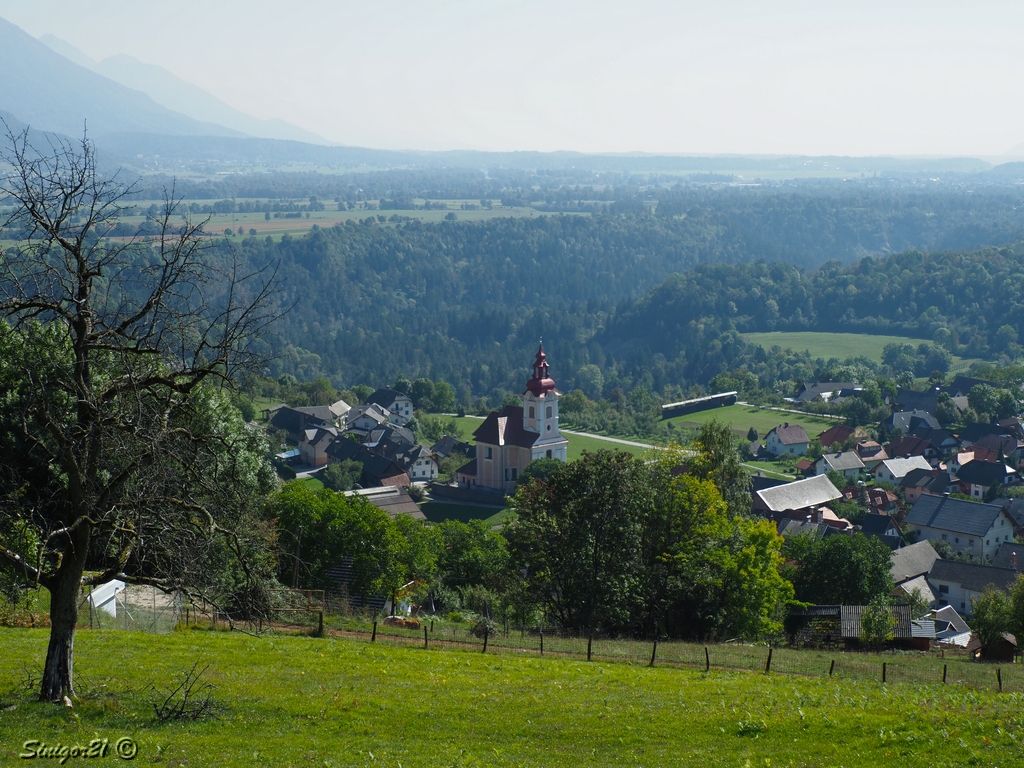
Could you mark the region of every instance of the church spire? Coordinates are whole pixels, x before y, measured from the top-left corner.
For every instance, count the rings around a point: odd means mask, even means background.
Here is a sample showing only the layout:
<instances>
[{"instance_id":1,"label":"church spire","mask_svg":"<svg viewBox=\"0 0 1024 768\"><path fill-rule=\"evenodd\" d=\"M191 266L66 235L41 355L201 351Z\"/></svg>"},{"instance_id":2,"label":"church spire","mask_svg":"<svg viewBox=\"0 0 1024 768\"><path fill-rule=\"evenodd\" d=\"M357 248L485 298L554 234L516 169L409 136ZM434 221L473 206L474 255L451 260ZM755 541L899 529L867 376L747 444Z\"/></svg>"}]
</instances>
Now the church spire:
<instances>
[{"instance_id":1,"label":"church spire","mask_svg":"<svg viewBox=\"0 0 1024 768\"><path fill-rule=\"evenodd\" d=\"M533 376L527 383L527 389L538 397L542 397L549 392L554 391L555 387L555 383L549 376L549 366L545 352L541 340L533 365Z\"/></svg>"}]
</instances>

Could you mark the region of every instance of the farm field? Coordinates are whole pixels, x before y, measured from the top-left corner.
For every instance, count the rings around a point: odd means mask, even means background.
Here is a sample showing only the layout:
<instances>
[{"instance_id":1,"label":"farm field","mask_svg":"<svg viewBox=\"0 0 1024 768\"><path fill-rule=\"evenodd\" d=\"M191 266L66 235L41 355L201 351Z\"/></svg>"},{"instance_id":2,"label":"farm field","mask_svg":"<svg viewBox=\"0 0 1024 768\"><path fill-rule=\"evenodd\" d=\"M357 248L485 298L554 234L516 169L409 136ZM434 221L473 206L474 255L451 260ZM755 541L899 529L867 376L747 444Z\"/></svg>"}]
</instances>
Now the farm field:
<instances>
[{"instance_id":1,"label":"farm field","mask_svg":"<svg viewBox=\"0 0 1024 768\"><path fill-rule=\"evenodd\" d=\"M623 451L640 456L645 454L649 450L643 447L624 444L593 435L566 434L569 441L567 455L570 461L581 458L583 451L595 452L602 449ZM484 420L479 417L466 416L461 418L455 417L463 432L462 440L474 444L473 433ZM642 440L635 440L632 442L645 442Z\"/></svg>"},{"instance_id":2,"label":"farm field","mask_svg":"<svg viewBox=\"0 0 1024 768\"><path fill-rule=\"evenodd\" d=\"M668 420L678 428L695 427L713 420L728 424L734 433L741 437L745 437L750 427L754 427L762 440L768 431L786 422L803 426L811 439L829 427L842 422L838 420L821 418L813 415L794 412L765 409L754 406L736 404L679 416Z\"/></svg>"},{"instance_id":3,"label":"farm field","mask_svg":"<svg viewBox=\"0 0 1024 768\"><path fill-rule=\"evenodd\" d=\"M530 207L512 207L496 206L492 209L462 210L457 207L464 202L476 203L480 201L434 201L447 202L453 210L371 210L360 208L345 211L331 210L303 213L300 218L274 218L266 220L263 212L239 213L193 214L193 218L196 222L209 218L204 230L212 236L223 236L226 229L231 229L234 234L230 239L235 240L241 239L238 235L249 236L249 230L253 229L258 237L271 237L277 241L285 234L296 236L309 232L314 225L325 229L350 220L354 221L381 216L387 219L394 215L431 223L442 222L449 213L454 213L457 221L480 221L496 218L512 218L546 216L555 214L540 212ZM122 221L133 224L140 224L146 219L145 215L122 216ZM144 211L152 204L160 205L162 201L142 201L135 203L139 210ZM583 212L565 215L590 215ZM395 226L385 221L381 226ZM331 209L336 205L332 202L327 202ZM199 202L206 204L214 202L204 200Z\"/></svg>"},{"instance_id":4,"label":"farm field","mask_svg":"<svg viewBox=\"0 0 1024 768\"><path fill-rule=\"evenodd\" d=\"M770 332L768 333L749 333L741 334L744 340L761 346L766 350L776 345L796 351L808 351L813 359L821 358L827 360L834 357L843 360L849 357L865 357L880 362L883 349L886 345L894 343L911 345L915 347L929 340L901 336L857 334L852 333L798 332ZM974 358L962 358L953 356L953 367L965 366L978 360Z\"/></svg>"},{"instance_id":5,"label":"farm field","mask_svg":"<svg viewBox=\"0 0 1024 768\"><path fill-rule=\"evenodd\" d=\"M79 696L73 709L38 703L25 681L40 671L48 637L46 630L0 629L0 764L18 764L25 740L67 745L128 737L137 745L139 763L178 766L248 765L519 766L579 765L822 766L1009 766L1024 760L1020 737L1020 695L936 684L900 684L687 668L563 658L402 647L364 640L181 630L164 635L109 631L80 631L75 642ZM197 660L206 667L214 703L221 707L216 719L157 722L151 702L172 687Z\"/></svg>"}]
</instances>

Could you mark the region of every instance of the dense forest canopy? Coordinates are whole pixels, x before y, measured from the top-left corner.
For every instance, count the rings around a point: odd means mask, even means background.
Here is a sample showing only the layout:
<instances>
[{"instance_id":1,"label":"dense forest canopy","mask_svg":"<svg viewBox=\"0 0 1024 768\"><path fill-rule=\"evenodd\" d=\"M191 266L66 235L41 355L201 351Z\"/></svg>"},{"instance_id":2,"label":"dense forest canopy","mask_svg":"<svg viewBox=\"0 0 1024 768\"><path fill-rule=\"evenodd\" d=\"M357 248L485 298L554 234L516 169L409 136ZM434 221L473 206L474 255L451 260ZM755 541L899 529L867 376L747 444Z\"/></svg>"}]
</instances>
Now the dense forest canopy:
<instances>
[{"instance_id":1,"label":"dense forest canopy","mask_svg":"<svg viewBox=\"0 0 1024 768\"><path fill-rule=\"evenodd\" d=\"M813 373L810 358L764 351L743 341L740 332L814 330L909 335L963 356L1013 356L1024 328L1020 298L1021 248L1017 243L1024 232L1024 193L1011 166L932 179L911 175L738 183L735 176L710 172L683 182L647 174L563 168L549 170L428 168L330 175L306 173L234 174L215 181L179 181L174 188L200 216L203 210L275 210L351 209L351 222L278 241L255 237L213 243L223 260L238 252L254 267L279 263L288 287L281 306L295 306L275 328L280 355L269 375L289 373L306 382L325 375L338 387L393 382L399 374L451 382L461 403L482 396L497 404L507 391L519 389L538 337L545 337L560 388L582 388L594 397L639 387L669 398L737 367L754 371L765 385ZM387 215L381 208L452 199L530 207L555 214L430 223ZM155 176L143 179L133 196L145 201L174 180ZM0 237L15 240L20 233L8 229Z\"/></svg>"}]
</instances>

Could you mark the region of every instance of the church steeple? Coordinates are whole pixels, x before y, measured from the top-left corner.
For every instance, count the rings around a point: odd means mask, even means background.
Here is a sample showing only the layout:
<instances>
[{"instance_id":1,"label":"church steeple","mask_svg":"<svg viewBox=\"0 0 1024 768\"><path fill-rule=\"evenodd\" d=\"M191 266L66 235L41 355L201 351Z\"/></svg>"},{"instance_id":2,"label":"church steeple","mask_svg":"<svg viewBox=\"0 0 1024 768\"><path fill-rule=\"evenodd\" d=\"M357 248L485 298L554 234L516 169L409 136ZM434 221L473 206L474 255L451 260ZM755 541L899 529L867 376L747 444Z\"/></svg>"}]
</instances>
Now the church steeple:
<instances>
[{"instance_id":1,"label":"church steeple","mask_svg":"<svg viewBox=\"0 0 1024 768\"><path fill-rule=\"evenodd\" d=\"M546 358L541 341L533 365L533 376L527 383L527 390L531 392L538 398L544 397L547 393L555 390L555 383L549 376L549 365Z\"/></svg>"}]
</instances>

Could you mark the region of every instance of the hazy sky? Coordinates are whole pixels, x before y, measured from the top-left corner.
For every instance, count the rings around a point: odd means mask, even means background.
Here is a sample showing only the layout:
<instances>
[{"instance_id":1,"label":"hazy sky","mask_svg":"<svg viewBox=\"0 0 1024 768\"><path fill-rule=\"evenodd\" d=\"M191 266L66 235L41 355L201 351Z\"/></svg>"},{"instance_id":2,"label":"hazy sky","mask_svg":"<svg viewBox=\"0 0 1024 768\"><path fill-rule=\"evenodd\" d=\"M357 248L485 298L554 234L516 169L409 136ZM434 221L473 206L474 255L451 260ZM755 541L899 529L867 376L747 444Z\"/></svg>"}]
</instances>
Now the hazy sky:
<instances>
[{"instance_id":1,"label":"hazy sky","mask_svg":"<svg viewBox=\"0 0 1024 768\"><path fill-rule=\"evenodd\" d=\"M1024 2L919 2L915 0L688 2L515 0L510 2L469 1L227 0L0 0L0 15L37 37L50 31L97 59L120 52L167 68L238 109L261 118L279 117L340 143L386 148L619 151L691 153L931 154L999 155L1024 141Z\"/></svg>"}]
</instances>

